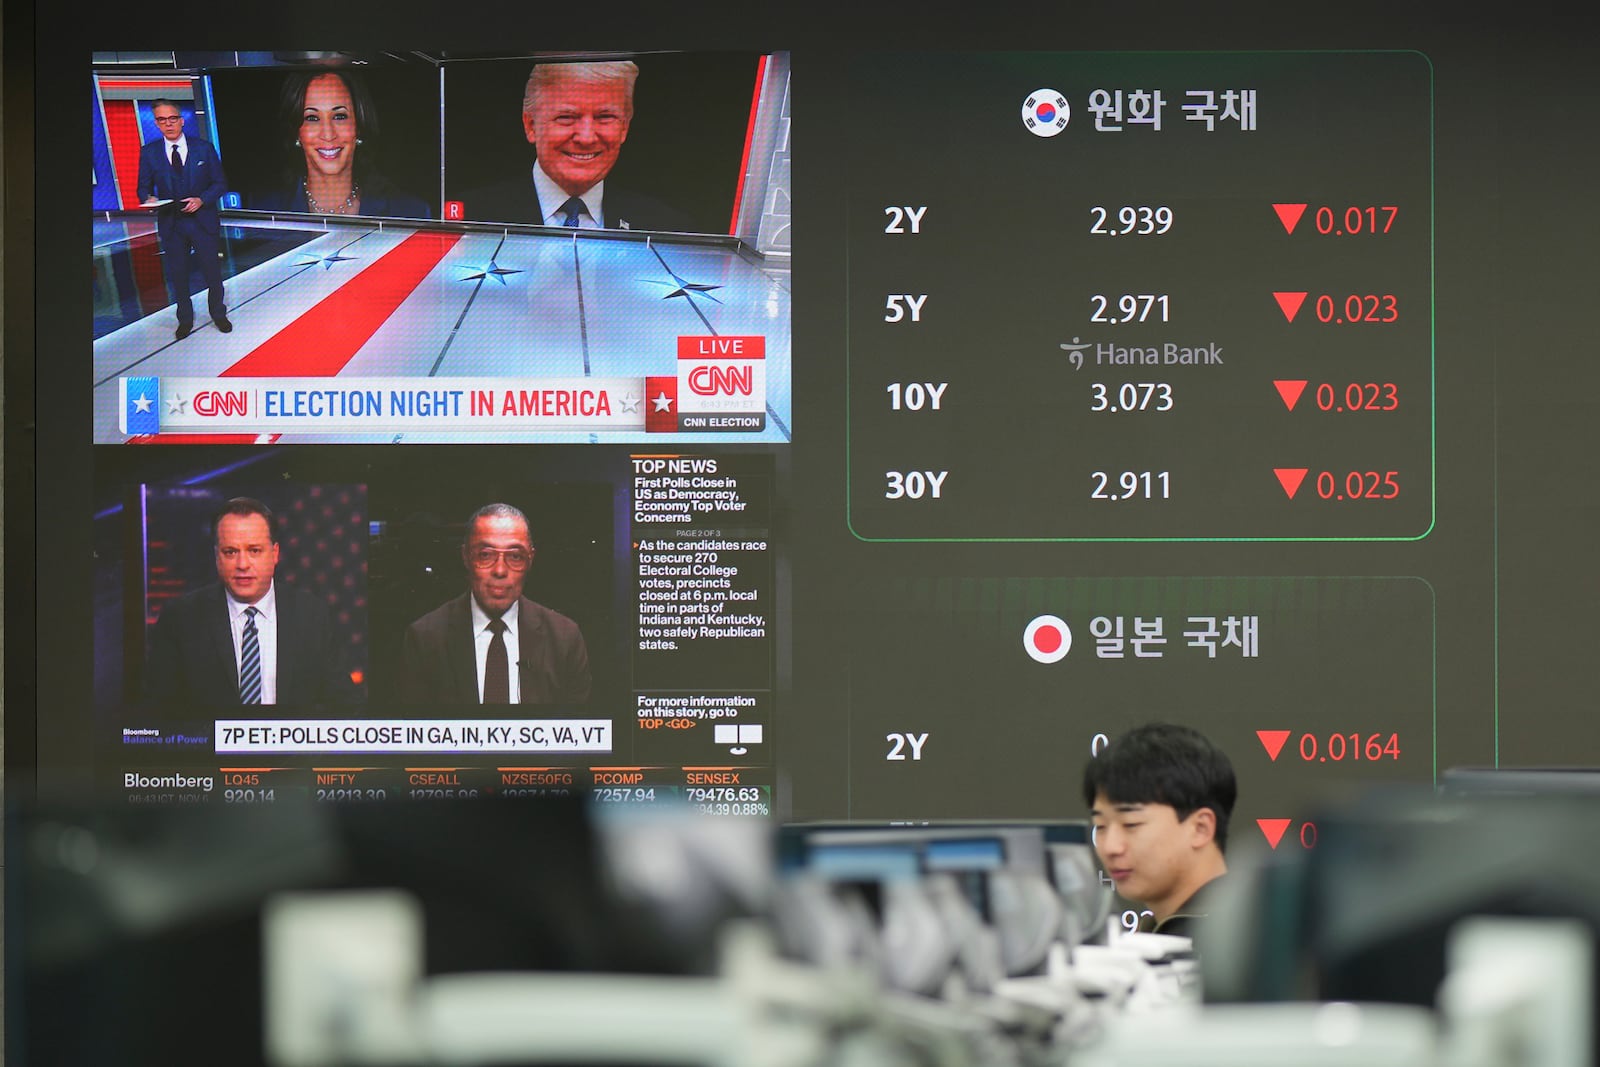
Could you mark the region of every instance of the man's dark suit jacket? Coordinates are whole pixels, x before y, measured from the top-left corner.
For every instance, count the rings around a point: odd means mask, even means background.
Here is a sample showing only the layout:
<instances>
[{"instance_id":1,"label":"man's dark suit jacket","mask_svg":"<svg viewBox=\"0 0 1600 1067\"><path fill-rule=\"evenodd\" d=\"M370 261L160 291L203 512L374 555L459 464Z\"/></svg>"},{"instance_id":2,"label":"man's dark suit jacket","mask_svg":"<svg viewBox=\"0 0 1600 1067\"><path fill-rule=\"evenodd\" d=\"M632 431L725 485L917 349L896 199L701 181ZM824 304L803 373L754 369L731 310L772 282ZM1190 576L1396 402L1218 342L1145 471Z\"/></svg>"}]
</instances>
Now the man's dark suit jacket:
<instances>
[{"instance_id":1,"label":"man's dark suit jacket","mask_svg":"<svg viewBox=\"0 0 1600 1067\"><path fill-rule=\"evenodd\" d=\"M466 218L475 221L545 224L531 174L467 192L461 197ZM646 230L672 232L696 232L692 224L681 212L653 198L633 193L623 188L616 188L607 180L602 201L602 212L608 229Z\"/></svg>"},{"instance_id":2,"label":"man's dark suit jacket","mask_svg":"<svg viewBox=\"0 0 1600 1067\"><path fill-rule=\"evenodd\" d=\"M185 215L177 202L157 209L158 234L163 245L169 241L176 228L192 227L212 238L213 252L220 229L218 204L226 189L226 180L218 152L208 141L186 134L188 153L183 169L183 180L181 189L171 167L170 158L172 143L163 138L146 144L141 148L137 195L142 202L153 193L159 198L180 201L187 197L198 197L203 205L195 212Z\"/></svg>"},{"instance_id":3,"label":"man's dark suit jacket","mask_svg":"<svg viewBox=\"0 0 1600 1067\"><path fill-rule=\"evenodd\" d=\"M149 713L167 715L206 713L239 708L238 675L225 593L221 585L209 585L165 605L154 627L145 676L146 709ZM309 592L274 581L277 616L277 707L292 709L351 703L358 693L341 665L327 606Z\"/></svg>"},{"instance_id":4,"label":"man's dark suit jacket","mask_svg":"<svg viewBox=\"0 0 1600 1067\"><path fill-rule=\"evenodd\" d=\"M158 235L163 254L163 270L181 328L192 327L193 319L190 249L194 253L193 267L199 271L208 291L208 305L213 321L225 320L226 312L223 287L218 201L225 191L226 182L218 153L210 143L192 136L187 137L188 154L179 178L170 165L172 143L163 138L141 147L137 196L142 201L152 194L176 201L156 209ZM179 206L182 198L199 197L202 206L193 213L184 213Z\"/></svg>"},{"instance_id":5,"label":"man's dark suit jacket","mask_svg":"<svg viewBox=\"0 0 1600 1067\"><path fill-rule=\"evenodd\" d=\"M405 632L401 700L414 705L459 706L480 704L469 592L416 620ZM577 625L571 619L524 597L519 600L518 631L521 704L585 703L589 700L592 682L585 641Z\"/></svg>"}]
</instances>

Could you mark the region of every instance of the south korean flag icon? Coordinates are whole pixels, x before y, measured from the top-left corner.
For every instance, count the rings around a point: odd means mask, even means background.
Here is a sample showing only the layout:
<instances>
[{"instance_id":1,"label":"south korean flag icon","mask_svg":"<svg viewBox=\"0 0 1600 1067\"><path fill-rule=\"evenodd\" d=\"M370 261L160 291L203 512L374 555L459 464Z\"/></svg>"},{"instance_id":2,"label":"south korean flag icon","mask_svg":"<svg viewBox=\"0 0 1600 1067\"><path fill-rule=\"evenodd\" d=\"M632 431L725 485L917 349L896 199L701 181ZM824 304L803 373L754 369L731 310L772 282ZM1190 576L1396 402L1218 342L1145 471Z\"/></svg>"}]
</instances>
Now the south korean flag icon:
<instances>
[{"instance_id":1,"label":"south korean flag icon","mask_svg":"<svg viewBox=\"0 0 1600 1067\"><path fill-rule=\"evenodd\" d=\"M1052 137L1063 131L1069 122L1070 108L1065 97L1055 89L1041 88L1028 95L1021 109L1022 122L1031 132L1040 137Z\"/></svg>"},{"instance_id":2,"label":"south korean flag icon","mask_svg":"<svg viewBox=\"0 0 1600 1067\"><path fill-rule=\"evenodd\" d=\"M1065 621L1055 615L1040 615L1032 620L1025 629L1023 637L1024 648L1031 658L1042 664L1053 664L1065 658L1071 648L1072 636L1070 628Z\"/></svg>"}]
</instances>

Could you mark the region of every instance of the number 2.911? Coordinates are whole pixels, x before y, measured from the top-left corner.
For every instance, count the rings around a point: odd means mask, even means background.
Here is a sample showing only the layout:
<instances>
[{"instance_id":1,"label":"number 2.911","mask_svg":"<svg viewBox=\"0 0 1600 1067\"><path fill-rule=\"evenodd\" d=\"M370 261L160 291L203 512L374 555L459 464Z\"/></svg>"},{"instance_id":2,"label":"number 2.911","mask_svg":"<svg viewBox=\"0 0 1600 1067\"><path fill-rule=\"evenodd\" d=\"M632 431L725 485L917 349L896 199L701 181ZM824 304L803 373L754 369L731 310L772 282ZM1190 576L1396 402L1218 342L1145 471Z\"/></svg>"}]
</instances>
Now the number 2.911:
<instances>
[{"instance_id":1,"label":"number 2.911","mask_svg":"<svg viewBox=\"0 0 1600 1067\"><path fill-rule=\"evenodd\" d=\"M1170 473L1166 471L1152 472L1153 471L1111 473L1097 471L1092 473L1090 498L1096 500L1141 500L1168 499L1170 494Z\"/></svg>"}]
</instances>

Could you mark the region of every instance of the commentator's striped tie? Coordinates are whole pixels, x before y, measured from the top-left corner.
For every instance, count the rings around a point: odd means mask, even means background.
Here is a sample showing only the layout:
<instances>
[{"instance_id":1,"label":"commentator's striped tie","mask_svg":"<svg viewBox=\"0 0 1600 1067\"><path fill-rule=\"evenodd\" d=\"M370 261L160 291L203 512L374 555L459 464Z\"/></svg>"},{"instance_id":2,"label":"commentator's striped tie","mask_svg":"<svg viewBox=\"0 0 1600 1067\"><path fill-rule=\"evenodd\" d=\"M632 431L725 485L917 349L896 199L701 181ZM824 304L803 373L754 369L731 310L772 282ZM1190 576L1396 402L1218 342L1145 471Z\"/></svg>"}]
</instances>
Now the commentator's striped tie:
<instances>
[{"instance_id":1,"label":"commentator's striped tie","mask_svg":"<svg viewBox=\"0 0 1600 1067\"><path fill-rule=\"evenodd\" d=\"M243 631L239 685L240 703L244 705L260 704L262 686L259 637L256 622L257 609L252 606L246 608L246 623Z\"/></svg>"}]
</instances>

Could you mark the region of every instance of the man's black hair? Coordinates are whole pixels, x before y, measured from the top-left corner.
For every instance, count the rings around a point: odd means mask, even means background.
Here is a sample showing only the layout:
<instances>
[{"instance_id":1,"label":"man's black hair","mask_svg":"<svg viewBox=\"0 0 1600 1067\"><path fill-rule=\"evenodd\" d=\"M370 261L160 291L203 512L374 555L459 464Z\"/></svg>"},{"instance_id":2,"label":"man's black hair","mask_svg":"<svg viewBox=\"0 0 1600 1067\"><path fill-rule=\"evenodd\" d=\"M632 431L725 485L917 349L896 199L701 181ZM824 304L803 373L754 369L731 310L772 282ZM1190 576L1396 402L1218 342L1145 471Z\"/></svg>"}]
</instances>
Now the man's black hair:
<instances>
[{"instance_id":1,"label":"man's black hair","mask_svg":"<svg viewBox=\"0 0 1600 1067\"><path fill-rule=\"evenodd\" d=\"M240 516L259 515L267 522L271 544L279 543L273 512L267 505L257 499L246 497L237 497L226 502L214 513L211 525L215 545L220 522L227 516Z\"/></svg>"},{"instance_id":2,"label":"man's black hair","mask_svg":"<svg viewBox=\"0 0 1600 1067\"><path fill-rule=\"evenodd\" d=\"M1201 808L1211 808L1216 818L1215 842L1225 850L1230 815L1237 797L1236 777L1227 755L1193 728L1165 723L1151 723L1126 731L1087 763L1083 777L1083 794L1086 807L1093 807L1096 797L1102 794L1114 804L1164 804L1174 808L1180 822Z\"/></svg>"}]
</instances>

